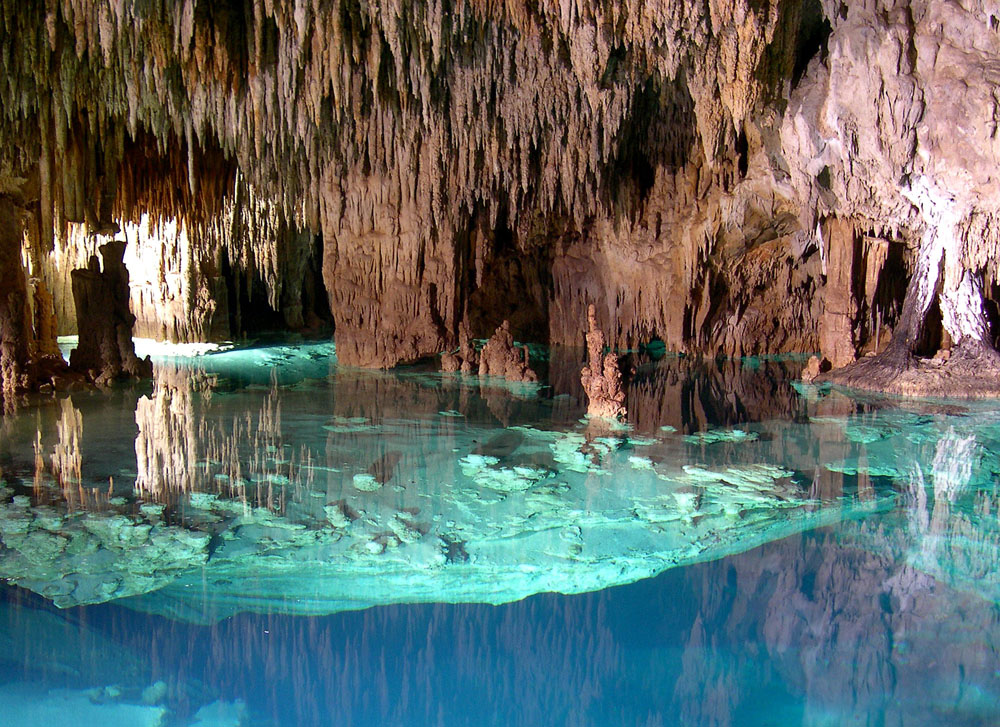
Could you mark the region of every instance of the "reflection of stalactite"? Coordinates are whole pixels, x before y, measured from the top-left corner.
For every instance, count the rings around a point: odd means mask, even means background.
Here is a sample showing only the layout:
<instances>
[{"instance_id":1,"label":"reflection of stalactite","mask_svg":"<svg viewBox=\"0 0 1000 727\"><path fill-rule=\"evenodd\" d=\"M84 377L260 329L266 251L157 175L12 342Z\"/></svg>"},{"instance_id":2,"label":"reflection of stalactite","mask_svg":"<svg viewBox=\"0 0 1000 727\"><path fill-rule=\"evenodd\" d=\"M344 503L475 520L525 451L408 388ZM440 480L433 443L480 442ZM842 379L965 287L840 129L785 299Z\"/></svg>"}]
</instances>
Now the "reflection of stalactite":
<instances>
[{"instance_id":1,"label":"reflection of stalactite","mask_svg":"<svg viewBox=\"0 0 1000 727\"><path fill-rule=\"evenodd\" d=\"M998 613L992 598L963 594L903 563L897 550L900 531L882 522L842 526L830 536L819 533L798 536L687 571L680 601L699 604L682 659L683 670L674 687L684 723L741 724L740 715L759 708L758 688L771 684L788 692L792 703L803 710L794 723L805 725L860 723L901 724L917 723L928 708L948 705L960 724L983 724L979 696L964 702L957 694L973 694L994 681ZM864 551L849 536L863 530ZM982 635L971 653L969 633ZM740 685L754 684L750 694L740 690Z\"/></svg>"},{"instance_id":2,"label":"reflection of stalactite","mask_svg":"<svg viewBox=\"0 0 1000 727\"><path fill-rule=\"evenodd\" d=\"M113 495L113 482L109 481L107 488L95 487L90 483L85 483L83 475L84 449L83 436L84 432L82 412L76 407L70 397L59 400L59 418L54 422L55 438L46 464L47 437L43 437L41 422L34 444L33 498L38 503L56 504L69 510L100 511L106 509Z\"/></svg>"},{"instance_id":3,"label":"reflection of stalactite","mask_svg":"<svg viewBox=\"0 0 1000 727\"><path fill-rule=\"evenodd\" d=\"M305 445L294 451L284 442L281 429L280 388L275 380L259 409L244 411L227 420L214 417L211 380L191 373L188 369L163 367L157 373L153 395L139 398L135 418L139 429L135 444L137 466L136 491L143 499L171 504L181 496L193 493L206 493L238 501L246 507L261 507L283 513L289 494L310 486L314 477L311 454Z\"/></svg>"},{"instance_id":4,"label":"reflection of stalactite","mask_svg":"<svg viewBox=\"0 0 1000 727\"><path fill-rule=\"evenodd\" d=\"M136 490L141 496L154 500L166 499L168 495L188 492L194 490L194 480L199 476L197 431L198 417L192 405L192 381L189 372L182 369L164 368L156 371L154 390L151 396L138 399L135 415L139 432L135 441L137 467Z\"/></svg>"},{"instance_id":5,"label":"reflection of stalactite","mask_svg":"<svg viewBox=\"0 0 1000 727\"><path fill-rule=\"evenodd\" d=\"M74 406L71 399L65 397L61 402L61 416L57 424L58 442L55 446L51 459L53 475L64 493L70 493L81 486L82 454L80 444L82 433L83 420L81 412Z\"/></svg>"},{"instance_id":6,"label":"reflection of stalactite","mask_svg":"<svg viewBox=\"0 0 1000 727\"><path fill-rule=\"evenodd\" d=\"M921 466L914 461L907 482L907 513L911 534L921 540L924 557L930 562L936 561L942 538L956 526L952 516L952 507L970 484L974 465L978 458L979 445L974 434L962 437L951 426L948 430L937 442L932 465L933 504L929 503L925 480Z\"/></svg>"},{"instance_id":7,"label":"reflection of stalactite","mask_svg":"<svg viewBox=\"0 0 1000 727\"><path fill-rule=\"evenodd\" d=\"M980 483L977 477L984 451L974 432L957 430L951 425L935 442L930 478L925 479L919 456L914 456L904 483L905 543L900 546L913 566L950 585L1000 597L1000 523L993 513L1000 499L993 478ZM926 448L922 457L930 459Z\"/></svg>"}]
</instances>

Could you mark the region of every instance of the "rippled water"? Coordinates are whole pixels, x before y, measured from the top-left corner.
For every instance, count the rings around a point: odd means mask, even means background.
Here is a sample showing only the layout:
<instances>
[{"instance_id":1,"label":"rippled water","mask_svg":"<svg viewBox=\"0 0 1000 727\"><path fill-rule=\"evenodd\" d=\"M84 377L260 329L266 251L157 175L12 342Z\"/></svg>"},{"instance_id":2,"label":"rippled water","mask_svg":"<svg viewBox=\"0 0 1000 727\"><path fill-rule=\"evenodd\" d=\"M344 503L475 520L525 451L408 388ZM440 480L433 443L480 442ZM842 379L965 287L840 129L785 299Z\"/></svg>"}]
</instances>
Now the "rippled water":
<instances>
[{"instance_id":1,"label":"rippled water","mask_svg":"<svg viewBox=\"0 0 1000 727\"><path fill-rule=\"evenodd\" d=\"M587 421L577 379L582 351L552 351L545 386L520 386L413 367L386 373L339 368L329 344L297 344L158 358L155 385L40 398L0 422L0 576L12 585L0 587L0 700L14 724L339 725L988 725L1000 722L1000 492L1000 408L982 404L893 401L793 385L801 361L635 360L627 428Z\"/></svg>"}]
</instances>

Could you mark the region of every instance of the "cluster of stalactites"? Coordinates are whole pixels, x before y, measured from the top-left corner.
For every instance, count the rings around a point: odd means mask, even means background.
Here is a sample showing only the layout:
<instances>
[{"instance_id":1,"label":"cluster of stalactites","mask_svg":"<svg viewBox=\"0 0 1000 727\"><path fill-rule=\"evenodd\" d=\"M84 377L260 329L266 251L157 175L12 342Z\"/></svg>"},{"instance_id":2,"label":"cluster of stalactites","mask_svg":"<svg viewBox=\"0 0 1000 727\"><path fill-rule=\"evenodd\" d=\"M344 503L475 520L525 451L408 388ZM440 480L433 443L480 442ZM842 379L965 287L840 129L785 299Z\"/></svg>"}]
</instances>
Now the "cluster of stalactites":
<instances>
[{"instance_id":1,"label":"cluster of stalactites","mask_svg":"<svg viewBox=\"0 0 1000 727\"><path fill-rule=\"evenodd\" d=\"M761 91L756 72L779 23L779 6L739 0L714 4L709 13L686 2L567 3L394 1L384 3L328 2L218 4L186 0L175 2L64 0L43 4L3 1L0 21L23 41L0 50L5 79L0 88L6 111L4 147L20 145L33 125L37 153L67 167L62 198L69 219L83 221L79 191L102 188L127 142L151 133L162 152L173 143L187 149L188 187L197 192L197 149L218 145L225 157L236 161L256 187L317 230L321 177L354 169L391 176L433 210L471 209L480 202L496 216L499 198L516 211L561 209L583 216L602 206L608 176L621 152L620 135L649 81L662 90L664 109L669 112L672 79L682 77L706 158L711 160L749 113ZM665 131L658 145L691 144L695 136Z\"/></svg>"}]
</instances>

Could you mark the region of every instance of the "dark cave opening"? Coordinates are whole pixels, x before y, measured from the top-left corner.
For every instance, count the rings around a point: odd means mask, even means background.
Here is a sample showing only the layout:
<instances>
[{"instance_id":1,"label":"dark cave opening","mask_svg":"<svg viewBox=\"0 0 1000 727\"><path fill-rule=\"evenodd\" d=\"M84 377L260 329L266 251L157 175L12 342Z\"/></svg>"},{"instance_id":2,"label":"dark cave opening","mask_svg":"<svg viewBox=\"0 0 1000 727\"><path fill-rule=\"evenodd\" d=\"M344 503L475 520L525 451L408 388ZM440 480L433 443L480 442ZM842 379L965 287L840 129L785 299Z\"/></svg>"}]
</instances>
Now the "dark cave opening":
<instances>
[{"instance_id":1,"label":"dark cave opening","mask_svg":"<svg viewBox=\"0 0 1000 727\"><path fill-rule=\"evenodd\" d=\"M904 258L906 247L903 242L887 241L888 248L885 261L875 286L875 290L871 297L871 310L863 310L863 317L858 327L860 342L866 346L875 346L877 340L880 348L883 344L881 330L886 329L886 335L896 327L902 308L909 279ZM864 284L855 280L856 287Z\"/></svg>"},{"instance_id":2,"label":"dark cave opening","mask_svg":"<svg viewBox=\"0 0 1000 727\"><path fill-rule=\"evenodd\" d=\"M633 214L645 201L656 181L656 170L661 167L676 169L686 165L697 134L693 100L683 76L679 76L666 84L656 77L648 78L634 88L630 109L619 130L617 148L605 174L604 193L607 205Z\"/></svg>"},{"instance_id":3,"label":"dark cave opening","mask_svg":"<svg viewBox=\"0 0 1000 727\"><path fill-rule=\"evenodd\" d=\"M299 286L291 288L291 293L283 291L277 310L269 304L267 286L255 271L248 277L247 272L233 268L227 252L222 250L219 271L221 283L216 300L217 307L210 329L210 338L217 340L223 338L241 340L261 334L288 331L315 332L332 330L333 323L320 269L316 262L319 258L314 253L305 266ZM321 249L321 239L315 236L316 249Z\"/></svg>"},{"instance_id":4,"label":"dark cave opening","mask_svg":"<svg viewBox=\"0 0 1000 727\"><path fill-rule=\"evenodd\" d=\"M489 338L505 319L509 321L512 333L518 341L544 343L549 339L548 306L551 283L551 254L543 250L533 251L537 254L526 254L509 224L506 207L502 207L492 228L485 224L485 215L480 213L473 216L465 245L467 252L465 286L469 292L466 307L471 335L476 338ZM478 242L480 259L476 259Z\"/></svg>"},{"instance_id":5,"label":"dark cave opening","mask_svg":"<svg viewBox=\"0 0 1000 727\"><path fill-rule=\"evenodd\" d=\"M810 61L818 54L821 60L825 60L828 52L828 40L832 32L832 26L825 16L820 0L804 0L800 12L798 30L796 34L794 58L792 73L792 87L795 88L799 83L807 68Z\"/></svg>"},{"instance_id":6,"label":"dark cave opening","mask_svg":"<svg viewBox=\"0 0 1000 727\"><path fill-rule=\"evenodd\" d=\"M911 353L919 357L932 357L941 347L944 331L942 323L942 316L938 302L935 300L928 309L924 324Z\"/></svg>"},{"instance_id":7,"label":"dark cave opening","mask_svg":"<svg viewBox=\"0 0 1000 727\"><path fill-rule=\"evenodd\" d=\"M748 166L749 162L748 157L749 150L748 141L745 130L741 128L736 139L737 165L740 179L745 178L748 170Z\"/></svg>"},{"instance_id":8,"label":"dark cave opening","mask_svg":"<svg viewBox=\"0 0 1000 727\"><path fill-rule=\"evenodd\" d=\"M995 348L1000 348L1000 285L996 282L990 282L984 286L984 310L989 328L989 339Z\"/></svg>"}]
</instances>

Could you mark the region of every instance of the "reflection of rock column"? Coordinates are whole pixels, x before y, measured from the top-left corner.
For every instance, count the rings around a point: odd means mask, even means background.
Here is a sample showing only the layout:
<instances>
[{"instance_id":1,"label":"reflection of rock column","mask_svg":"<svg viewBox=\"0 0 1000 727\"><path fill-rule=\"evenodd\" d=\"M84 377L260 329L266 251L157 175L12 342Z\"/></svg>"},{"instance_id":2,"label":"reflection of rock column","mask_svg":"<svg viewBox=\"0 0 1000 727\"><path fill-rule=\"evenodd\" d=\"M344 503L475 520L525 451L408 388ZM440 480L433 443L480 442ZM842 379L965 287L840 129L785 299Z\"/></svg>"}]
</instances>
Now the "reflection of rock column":
<instances>
[{"instance_id":1,"label":"reflection of rock column","mask_svg":"<svg viewBox=\"0 0 1000 727\"><path fill-rule=\"evenodd\" d=\"M143 396L138 400L135 415L139 431L135 443L137 467L136 490L141 496L153 499L164 499L171 493L183 493L193 489L198 454L197 420L193 413L192 390L189 371L164 369L158 372L152 397Z\"/></svg>"},{"instance_id":2,"label":"reflection of rock column","mask_svg":"<svg viewBox=\"0 0 1000 727\"><path fill-rule=\"evenodd\" d=\"M68 397L61 400L61 415L57 425L58 440L52 455L52 472L68 501L72 499L72 492L81 486L82 457L80 444L83 421L82 415Z\"/></svg>"},{"instance_id":3,"label":"reflection of rock column","mask_svg":"<svg viewBox=\"0 0 1000 727\"><path fill-rule=\"evenodd\" d=\"M306 465L306 478L311 477L311 456L304 447L297 455L287 451L281 435L280 388L276 381L256 414L248 409L226 422L214 417L210 407L210 380L183 369L158 369L153 394L138 399L135 416L139 431L135 443L137 470L135 492L144 499L167 502L193 492L217 494L277 511L283 511L286 500L286 486L302 484L302 466Z\"/></svg>"},{"instance_id":4,"label":"reflection of rock column","mask_svg":"<svg viewBox=\"0 0 1000 727\"><path fill-rule=\"evenodd\" d=\"M949 428L947 434L939 440L933 463L934 506L929 526L930 533L937 535L947 534L951 513L951 506L971 480L973 465L978 455L978 445L974 434L964 437L958 436L953 428Z\"/></svg>"}]
</instances>

